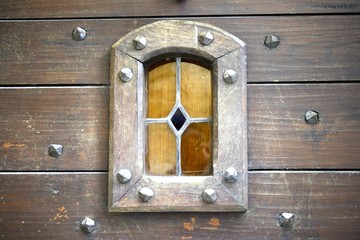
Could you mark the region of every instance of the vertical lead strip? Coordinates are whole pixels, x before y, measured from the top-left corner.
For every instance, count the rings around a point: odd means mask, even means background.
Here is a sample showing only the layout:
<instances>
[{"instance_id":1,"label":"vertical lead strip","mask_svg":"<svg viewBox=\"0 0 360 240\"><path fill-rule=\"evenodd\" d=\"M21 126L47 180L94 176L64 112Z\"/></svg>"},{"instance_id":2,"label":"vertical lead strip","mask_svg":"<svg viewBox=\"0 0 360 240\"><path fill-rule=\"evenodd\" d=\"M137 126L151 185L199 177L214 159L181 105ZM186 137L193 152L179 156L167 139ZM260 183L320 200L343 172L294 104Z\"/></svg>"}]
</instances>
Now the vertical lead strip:
<instances>
[{"instance_id":1,"label":"vertical lead strip","mask_svg":"<svg viewBox=\"0 0 360 240\"><path fill-rule=\"evenodd\" d=\"M182 58L178 57L176 59L176 105L179 105L181 101L181 59ZM176 174L177 176L181 176L182 173L181 168L181 135L177 134L175 134L176 136Z\"/></svg>"}]
</instances>

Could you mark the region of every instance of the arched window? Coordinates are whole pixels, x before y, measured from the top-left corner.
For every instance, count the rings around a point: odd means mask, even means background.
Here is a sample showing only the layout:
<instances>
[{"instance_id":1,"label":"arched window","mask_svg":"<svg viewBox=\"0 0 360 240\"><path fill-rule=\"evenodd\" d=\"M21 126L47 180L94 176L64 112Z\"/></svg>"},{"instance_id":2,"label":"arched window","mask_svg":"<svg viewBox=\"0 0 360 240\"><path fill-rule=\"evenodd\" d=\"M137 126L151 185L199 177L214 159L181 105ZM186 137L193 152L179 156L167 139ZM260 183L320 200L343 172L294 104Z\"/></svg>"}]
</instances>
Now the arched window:
<instances>
[{"instance_id":1,"label":"arched window","mask_svg":"<svg viewBox=\"0 0 360 240\"><path fill-rule=\"evenodd\" d=\"M111 54L110 118L109 185L109 212L131 211L245 211L247 207L247 114L246 91L246 51L244 42L223 30L207 24L189 21L172 20L156 22L134 30L122 38L113 46Z\"/></svg>"}]
</instances>

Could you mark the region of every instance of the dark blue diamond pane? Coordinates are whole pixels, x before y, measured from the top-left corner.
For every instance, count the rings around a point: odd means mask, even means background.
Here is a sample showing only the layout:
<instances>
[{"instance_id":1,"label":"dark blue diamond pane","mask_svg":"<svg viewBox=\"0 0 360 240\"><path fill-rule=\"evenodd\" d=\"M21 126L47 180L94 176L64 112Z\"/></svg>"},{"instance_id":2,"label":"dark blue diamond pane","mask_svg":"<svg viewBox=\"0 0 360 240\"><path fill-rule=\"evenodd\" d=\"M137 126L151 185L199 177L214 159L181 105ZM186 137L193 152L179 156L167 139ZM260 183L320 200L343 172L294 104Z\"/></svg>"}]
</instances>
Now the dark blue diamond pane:
<instances>
[{"instance_id":1,"label":"dark blue diamond pane","mask_svg":"<svg viewBox=\"0 0 360 240\"><path fill-rule=\"evenodd\" d=\"M185 117L179 108L178 108L174 114L173 115L171 119L171 121L177 130L178 131L179 131L186 121L186 118Z\"/></svg>"}]
</instances>

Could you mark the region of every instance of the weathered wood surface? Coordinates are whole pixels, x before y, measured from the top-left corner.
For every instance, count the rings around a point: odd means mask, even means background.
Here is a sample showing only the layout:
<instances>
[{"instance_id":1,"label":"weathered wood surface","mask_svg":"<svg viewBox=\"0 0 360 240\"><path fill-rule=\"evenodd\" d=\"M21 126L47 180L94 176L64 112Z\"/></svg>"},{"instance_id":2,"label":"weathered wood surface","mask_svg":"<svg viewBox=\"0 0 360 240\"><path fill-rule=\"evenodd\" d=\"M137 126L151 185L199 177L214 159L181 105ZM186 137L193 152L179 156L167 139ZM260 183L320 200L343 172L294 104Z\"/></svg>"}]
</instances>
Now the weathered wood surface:
<instances>
[{"instance_id":1,"label":"weathered wood surface","mask_svg":"<svg viewBox=\"0 0 360 240\"><path fill-rule=\"evenodd\" d=\"M81 239L241 239L358 239L360 232L360 172L251 172L249 176L249 201L250 207L247 213L145 213L109 214L107 210L107 173L82 173L0 174L0 237L5 239ZM295 213L295 222L292 229L288 229L278 226L277 217L282 211L289 211ZM79 229L79 222L85 217L92 217L97 223L96 230L88 236Z\"/></svg>"},{"instance_id":2,"label":"weathered wood surface","mask_svg":"<svg viewBox=\"0 0 360 240\"><path fill-rule=\"evenodd\" d=\"M107 170L108 158L108 116L109 112L108 101L108 88L94 87L72 88L41 88L31 87L29 88L16 88L0 89L0 170L27 170L31 171L44 170ZM48 155L48 146L52 143L64 145L64 154L57 159Z\"/></svg>"},{"instance_id":3,"label":"weathered wood surface","mask_svg":"<svg viewBox=\"0 0 360 240\"><path fill-rule=\"evenodd\" d=\"M195 18L191 20L209 23L219 27L233 34L246 42L248 55L248 82L295 82L318 81L354 81L359 80L360 72L360 44L358 40L360 36L360 15L338 16L288 16L212 18ZM109 49L116 41L129 32L139 27L160 19L104 19L102 20L32 21L4 21L0 22L0 77L0 85L31 84L109 84ZM276 49L270 50L263 45L265 35L274 34L280 37L281 43ZM81 26L88 30L88 37L83 41L79 42L72 40L71 33L75 26Z\"/></svg>"},{"instance_id":4,"label":"weathered wood surface","mask_svg":"<svg viewBox=\"0 0 360 240\"><path fill-rule=\"evenodd\" d=\"M165 16L177 16L226 15L277 14L325 13L355 13L360 11L360 5L358 1L354 0L341 1L325 0L299 0L291 1L267 0L254 1L248 0L244 1L228 0L221 1L213 0L206 1L196 0L187 1L185 0L175 0L167 1L159 0L145 1L147 0L137 1L126 0L118 1L113 0L101 1L65 0L61 1L39 0L26 1L18 0L4 0L0 2L0 18L4 19L33 18L73 18L100 17Z\"/></svg>"},{"instance_id":5,"label":"weathered wood surface","mask_svg":"<svg viewBox=\"0 0 360 240\"><path fill-rule=\"evenodd\" d=\"M249 169L352 169L359 169L360 143L360 84L296 84L248 85ZM0 150L1 156L0 167L2 171L10 170L14 171L31 170L106 170L108 166L108 105L109 91L108 87L56 88L22 88L18 89L8 88L0 90ZM57 159L48 156L47 147L49 143L59 143L64 145L65 149L63 155ZM320 112L320 123L316 125L307 125L304 120L304 114L309 108Z\"/></svg>"}]
</instances>

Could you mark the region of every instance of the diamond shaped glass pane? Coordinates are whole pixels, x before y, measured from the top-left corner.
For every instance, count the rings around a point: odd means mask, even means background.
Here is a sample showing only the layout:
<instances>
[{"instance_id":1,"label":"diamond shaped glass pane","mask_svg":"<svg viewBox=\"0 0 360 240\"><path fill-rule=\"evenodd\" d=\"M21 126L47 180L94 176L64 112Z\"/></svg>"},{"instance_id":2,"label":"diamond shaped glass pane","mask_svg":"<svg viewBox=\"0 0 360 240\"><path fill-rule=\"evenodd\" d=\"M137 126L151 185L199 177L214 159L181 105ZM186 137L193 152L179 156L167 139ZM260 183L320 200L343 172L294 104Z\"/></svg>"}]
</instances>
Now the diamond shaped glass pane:
<instances>
[{"instance_id":1,"label":"diamond shaped glass pane","mask_svg":"<svg viewBox=\"0 0 360 240\"><path fill-rule=\"evenodd\" d=\"M171 118L171 122L172 122L174 126L177 130L178 131L180 130L186 121L186 119L183 113L182 112L178 107L176 111Z\"/></svg>"}]
</instances>

